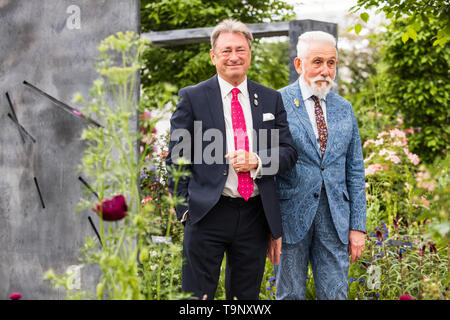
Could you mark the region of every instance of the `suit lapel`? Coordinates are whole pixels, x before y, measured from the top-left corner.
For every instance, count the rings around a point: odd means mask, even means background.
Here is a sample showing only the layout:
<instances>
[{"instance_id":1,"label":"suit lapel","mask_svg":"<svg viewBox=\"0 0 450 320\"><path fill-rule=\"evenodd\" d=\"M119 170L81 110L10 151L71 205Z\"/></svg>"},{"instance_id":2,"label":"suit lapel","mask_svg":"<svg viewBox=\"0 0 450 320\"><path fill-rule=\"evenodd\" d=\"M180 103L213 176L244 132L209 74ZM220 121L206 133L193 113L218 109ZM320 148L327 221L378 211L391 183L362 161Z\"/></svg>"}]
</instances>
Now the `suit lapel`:
<instances>
[{"instance_id":1,"label":"suit lapel","mask_svg":"<svg viewBox=\"0 0 450 320\"><path fill-rule=\"evenodd\" d=\"M333 95L332 93L329 93L326 98L326 117L328 136L327 141L327 145L324 156L324 161L329 157L328 153L329 155L331 149L329 146L333 145L334 142L338 133L337 123L338 115L335 113L338 112L338 108L334 102Z\"/></svg>"},{"instance_id":2,"label":"suit lapel","mask_svg":"<svg viewBox=\"0 0 450 320\"><path fill-rule=\"evenodd\" d=\"M263 122L263 101L260 96L262 94L258 92L258 91L256 86L254 82L250 80L247 80L247 84L251 109L253 128L256 132L260 129L262 128ZM257 101L257 104L255 104L255 101Z\"/></svg>"},{"instance_id":3,"label":"suit lapel","mask_svg":"<svg viewBox=\"0 0 450 320\"><path fill-rule=\"evenodd\" d=\"M225 121L224 116L223 105L217 74L209 80L207 86L212 90L206 90L206 94L208 101L207 106L209 110L211 118L214 123L213 127L220 130L224 139L223 148L223 153L225 156L227 149L226 151L227 141L225 127Z\"/></svg>"},{"instance_id":4,"label":"suit lapel","mask_svg":"<svg viewBox=\"0 0 450 320\"><path fill-rule=\"evenodd\" d=\"M298 80L292 84L290 88L291 94L291 101L290 102L293 109L298 118L305 129L310 140L318 154L320 157L320 151L318 145L317 140L314 133L310 119L306 110L299 84ZM296 106L295 99L299 102L299 107Z\"/></svg>"}]
</instances>

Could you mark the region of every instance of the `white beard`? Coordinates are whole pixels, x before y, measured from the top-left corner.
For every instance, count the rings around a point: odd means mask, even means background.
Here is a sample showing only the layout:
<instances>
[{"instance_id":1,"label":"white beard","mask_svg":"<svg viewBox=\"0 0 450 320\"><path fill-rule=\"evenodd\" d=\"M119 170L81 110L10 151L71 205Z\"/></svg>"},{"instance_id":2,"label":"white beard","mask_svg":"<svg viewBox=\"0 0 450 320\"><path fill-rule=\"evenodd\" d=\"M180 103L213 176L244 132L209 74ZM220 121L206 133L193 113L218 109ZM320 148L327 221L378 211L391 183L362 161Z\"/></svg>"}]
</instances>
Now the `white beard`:
<instances>
[{"instance_id":1,"label":"white beard","mask_svg":"<svg viewBox=\"0 0 450 320\"><path fill-rule=\"evenodd\" d=\"M314 78L310 79L307 79L311 82L311 86L306 82L303 73L301 76L312 93L320 99L325 99L326 96L333 87L337 86L337 84L329 77L318 76ZM324 80L328 82L328 83L321 82L323 84L319 87L315 82L320 80Z\"/></svg>"}]
</instances>

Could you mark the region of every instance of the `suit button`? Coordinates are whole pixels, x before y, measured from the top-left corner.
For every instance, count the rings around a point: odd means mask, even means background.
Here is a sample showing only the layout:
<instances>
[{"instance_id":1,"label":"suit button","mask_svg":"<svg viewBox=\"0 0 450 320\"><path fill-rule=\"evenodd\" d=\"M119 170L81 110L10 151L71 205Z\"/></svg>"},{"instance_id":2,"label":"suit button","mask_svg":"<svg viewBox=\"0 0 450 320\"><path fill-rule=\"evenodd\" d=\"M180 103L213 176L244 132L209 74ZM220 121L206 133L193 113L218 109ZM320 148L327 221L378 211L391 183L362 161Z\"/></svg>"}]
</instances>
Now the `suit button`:
<instances>
[{"instance_id":1,"label":"suit button","mask_svg":"<svg viewBox=\"0 0 450 320\"><path fill-rule=\"evenodd\" d=\"M224 170L223 173L224 177L225 176L228 174L227 170Z\"/></svg>"},{"instance_id":2,"label":"suit button","mask_svg":"<svg viewBox=\"0 0 450 320\"><path fill-rule=\"evenodd\" d=\"M320 166L320 170L323 171L325 170L324 166Z\"/></svg>"},{"instance_id":3,"label":"suit button","mask_svg":"<svg viewBox=\"0 0 450 320\"><path fill-rule=\"evenodd\" d=\"M318 193L314 193L314 197L317 198L319 197L319 194Z\"/></svg>"}]
</instances>

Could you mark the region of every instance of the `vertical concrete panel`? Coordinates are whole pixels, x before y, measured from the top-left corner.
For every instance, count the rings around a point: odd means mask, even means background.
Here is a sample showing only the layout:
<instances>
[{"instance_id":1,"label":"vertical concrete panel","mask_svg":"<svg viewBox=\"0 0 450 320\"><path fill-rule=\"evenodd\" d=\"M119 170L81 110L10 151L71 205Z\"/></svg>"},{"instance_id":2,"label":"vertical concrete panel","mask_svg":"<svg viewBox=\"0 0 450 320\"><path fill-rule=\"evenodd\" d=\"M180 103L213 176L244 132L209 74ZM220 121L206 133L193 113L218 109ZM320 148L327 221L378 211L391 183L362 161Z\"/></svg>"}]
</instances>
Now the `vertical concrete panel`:
<instances>
[{"instance_id":1,"label":"vertical concrete panel","mask_svg":"<svg viewBox=\"0 0 450 320\"><path fill-rule=\"evenodd\" d=\"M70 101L76 92L81 92L86 98L93 81L98 77L94 66L99 42L114 32L130 30L139 32L139 0L42 0L38 1L20 0L0 0L0 244L0 299L7 299L12 291L22 292L23 299L60 299L65 294L51 289L48 281L43 281L43 274L52 267L56 273L62 273L71 265L78 264L77 258L79 250L87 236L95 236L87 218L90 214L98 226L98 218L91 212L74 213L81 195L81 187L77 171L85 147L79 139L83 128L90 124L60 109L49 100L24 85L24 79L59 100L75 107ZM21 135L17 125L6 115L11 112L5 95L7 91L10 96L19 122L37 142ZM86 269L81 271L82 288L93 288L97 274ZM34 176L38 182L45 208L43 208L34 180ZM79 7L79 20L76 14Z\"/></svg>"}]
</instances>

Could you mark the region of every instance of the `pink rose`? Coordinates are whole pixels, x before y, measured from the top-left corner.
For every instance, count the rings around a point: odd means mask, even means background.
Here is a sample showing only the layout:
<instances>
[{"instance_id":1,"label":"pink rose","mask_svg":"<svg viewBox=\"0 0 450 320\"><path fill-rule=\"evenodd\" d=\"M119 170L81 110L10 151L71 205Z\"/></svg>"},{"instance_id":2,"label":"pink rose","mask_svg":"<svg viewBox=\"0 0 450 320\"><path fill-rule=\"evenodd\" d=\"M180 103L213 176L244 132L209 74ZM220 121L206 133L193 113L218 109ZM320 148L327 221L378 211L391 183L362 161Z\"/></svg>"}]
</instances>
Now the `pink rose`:
<instances>
[{"instance_id":1,"label":"pink rose","mask_svg":"<svg viewBox=\"0 0 450 320\"><path fill-rule=\"evenodd\" d=\"M377 139L381 138L382 136L389 135L389 133L385 131L383 131L378 134Z\"/></svg>"},{"instance_id":2,"label":"pink rose","mask_svg":"<svg viewBox=\"0 0 450 320\"><path fill-rule=\"evenodd\" d=\"M364 148L368 145L372 143L375 143L375 141L371 139L370 139L366 141L365 141L363 145Z\"/></svg>"},{"instance_id":3,"label":"pink rose","mask_svg":"<svg viewBox=\"0 0 450 320\"><path fill-rule=\"evenodd\" d=\"M409 153L408 152L407 157L410 161L412 163L415 165L418 165L420 161L419 157L417 157L419 156L413 153Z\"/></svg>"},{"instance_id":4,"label":"pink rose","mask_svg":"<svg viewBox=\"0 0 450 320\"><path fill-rule=\"evenodd\" d=\"M389 132L391 137L393 138L395 137L402 138L406 138L406 136L405 132L402 131L396 128L394 129Z\"/></svg>"},{"instance_id":5,"label":"pink rose","mask_svg":"<svg viewBox=\"0 0 450 320\"><path fill-rule=\"evenodd\" d=\"M106 221L117 221L123 219L126 215L127 209L128 209L124 195L118 195L110 199L106 199L102 200L100 204L97 204L95 208L91 209L94 211Z\"/></svg>"},{"instance_id":6,"label":"pink rose","mask_svg":"<svg viewBox=\"0 0 450 320\"><path fill-rule=\"evenodd\" d=\"M147 197L141 201L142 203L142 205L144 205L148 202L152 201L154 199L150 196Z\"/></svg>"},{"instance_id":7,"label":"pink rose","mask_svg":"<svg viewBox=\"0 0 450 320\"><path fill-rule=\"evenodd\" d=\"M385 158L385 159L390 161L396 164L397 164L401 163L401 159L398 156L394 155L389 155L389 156Z\"/></svg>"},{"instance_id":8,"label":"pink rose","mask_svg":"<svg viewBox=\"0 0 450 320\"><path fill-rule=\"evenodd\" d=\"M147 109L145 109L143 113L140 115L141 119L146 120L144 119L149 119L153 116L151 116L151 112Z\"/></svg>"},{"instance_id":9,"label":"pink rose","mask_svg":"<svg viewBox=\"0 0 450 320\"><path fill-rule=\"evenodd\" d=\"M422 204L428 208L429 208L429 201L423 196L421 196Z\"/></svg>"},{"instance_id":10,"label":"pink rose","mask_svg":"<svg viewBox=\"0 0 450 320\"><path fill-rule=\"evenodd\" d=\"M18 300L22 298L22 295L21 294L17 292L13 292L10 296L9 299L12 300Z\"/></svg>"},{"instance_id":11,"label":"pink rose","mask_svg":"<svg viewBox=\"0 0 450 320\"><path fill-rule=\"evenodd\" d=\"M373 143L377 146L382 145L384 142L385 141L381 138L382 139L378 139Z\"/></svg>"},{"instance_id":12,"label":"pink rose","mask_svg":"<svg viewBox=\"0 0 450 320\"><path fill-rule=\"evenodd\" d=\"M414 300L411 296L407 294L404 294L400 296L399 299L400 300Z\"/></svg>"},{"instance_id":13,"label":"pink rose","mask_svg":"<svg viewBox=\"0 0 450 320\"><path fill-rule=\"evenodd\" d=\"M382 169L382 166L379 164L372 164L374 165L369 165L367 169L365 169L365 173L366 177L368 175L372 175L376 173L378 171Z\"/></svg>"}]
</instances>

